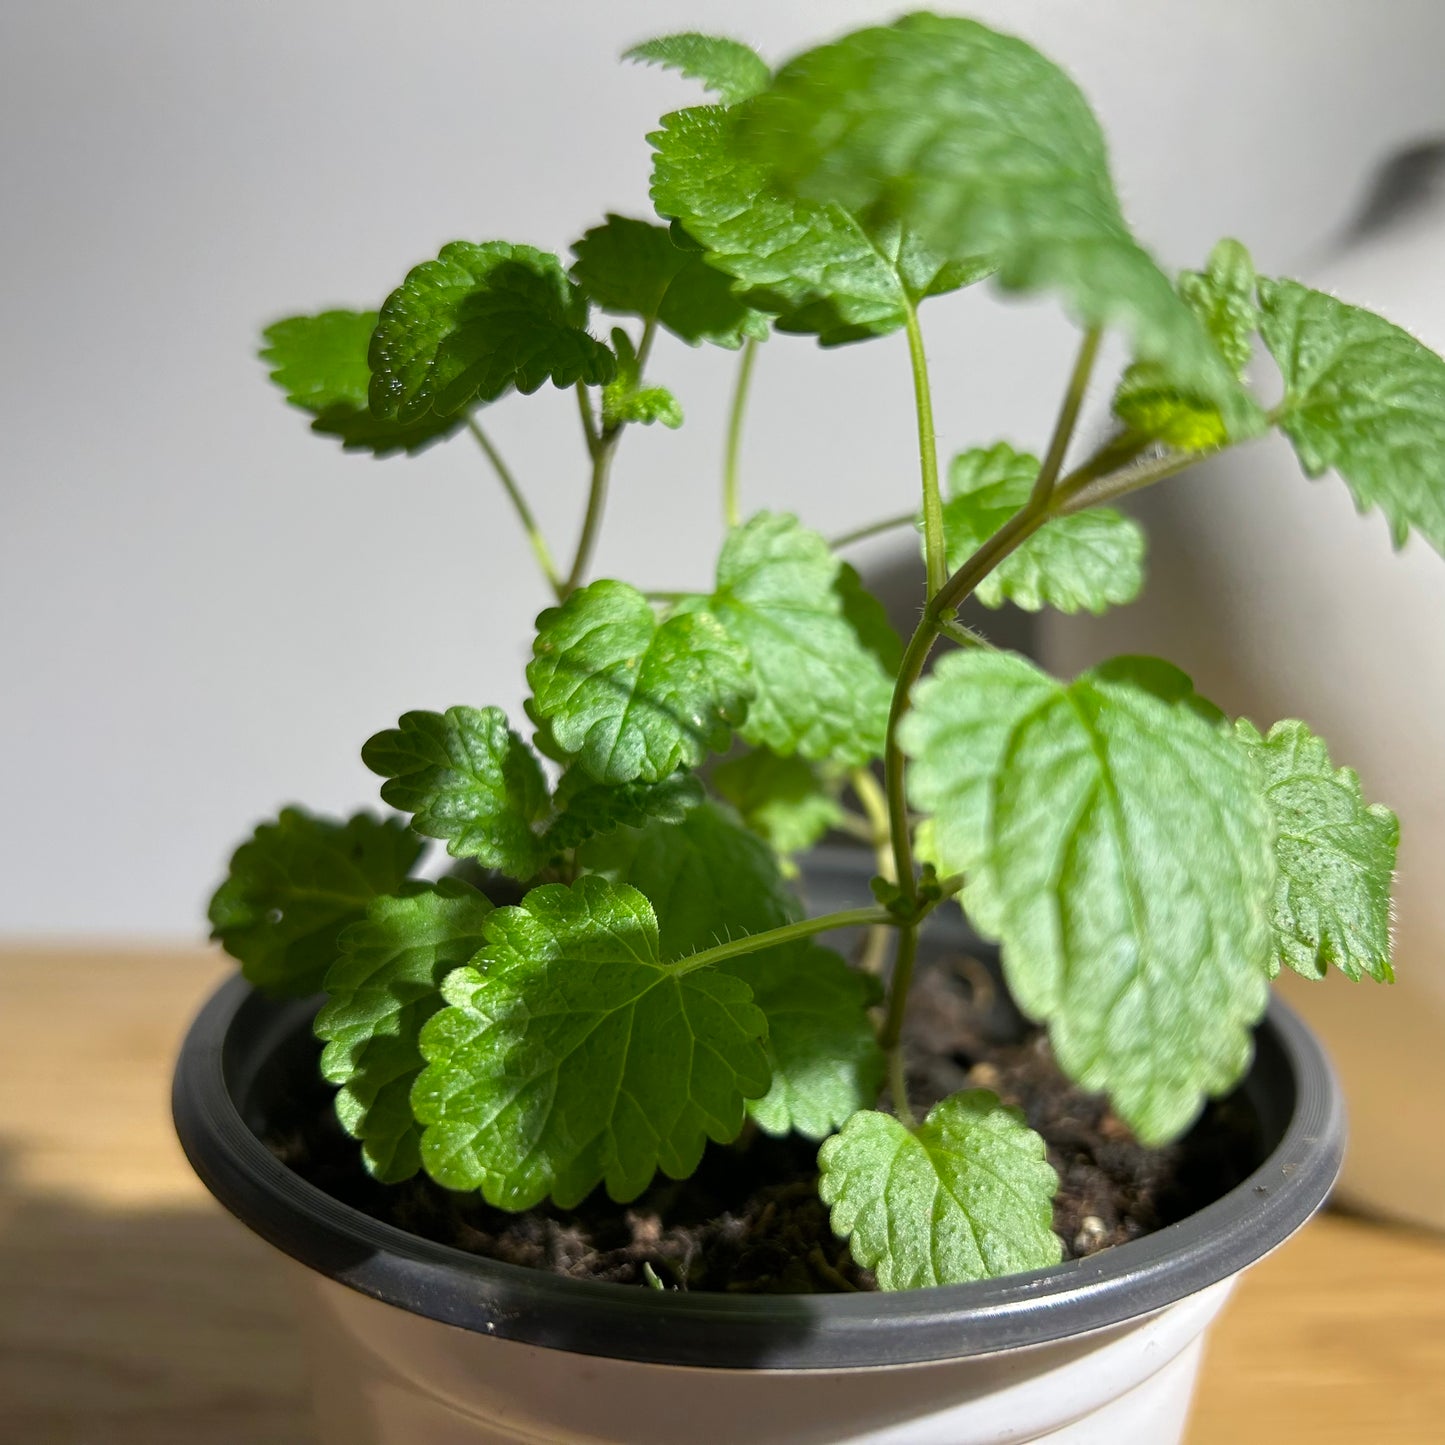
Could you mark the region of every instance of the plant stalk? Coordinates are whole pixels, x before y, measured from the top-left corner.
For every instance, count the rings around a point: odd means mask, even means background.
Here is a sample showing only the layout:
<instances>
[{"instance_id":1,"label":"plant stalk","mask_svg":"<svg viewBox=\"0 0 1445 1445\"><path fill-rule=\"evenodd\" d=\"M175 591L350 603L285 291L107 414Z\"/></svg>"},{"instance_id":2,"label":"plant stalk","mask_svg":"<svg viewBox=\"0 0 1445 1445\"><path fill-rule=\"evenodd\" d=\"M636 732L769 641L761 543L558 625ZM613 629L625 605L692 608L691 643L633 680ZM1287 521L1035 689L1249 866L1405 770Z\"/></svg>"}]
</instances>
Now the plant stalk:
<instances>
[{"instance_id":1,"label":"plant stalk","mask_svg":"<svg viewBox=\"0 0 1445 1445\"><path fill-rule=\"evenodd\" d=\"M546 541L512 473L490 439L471 414L466 414L464 423L478 443L494 470L515 510L546 580L560 602L565 597L564 584Z\"/></svg>"},{"instance_id":2,"label":"plant stalk","mask_svg":"<svg viewBox=\"0 0 1445 1445\"><path fill-rule=\"evenodd\" d=\"M687 956L673 966L680 975L771 947L803 939L838 928L867 926L893 921L893 915L880 904L870 907L841 911L806 919L776 928L745 935Z\"/></svg>"},{"instance_id":3,"label":"plant stalk","mask_svg":"<svg viewBox=\"0 0 1445 1445\"><path fill-rule=\"evenodd\" d=\"M829 547L836 550L870 538L877 535L909 525L917 525L919 518L916 510L887 518L858 528L830 539Z\"/></svg>"},{"instance_id":4,"label":"plant stalk","mask_svg":"<svg viewBox=\"0 0 1445 1445\"><path fill-rule=\"evenodd\" d=\"M947 565L934 419L926 355L916 308L910 304L906 311L906 327L915 397L923 504L922 509L926 564L927 596L931 601L942 586L947 575Z\"/></svg>"},{"instance_id":5,"label":"plant stalk","mask_svg":"<svg viewBox=\"0 0 1445 1445\"><path fill-rule=\"evenodd\" d=\"M758 344L756 338L748 337L743 344L729 415L724 464L724 514L727 527L731 529L740 525L742 518L740 495L740 461L744 419Z\"/></svg>"}]
</instances>

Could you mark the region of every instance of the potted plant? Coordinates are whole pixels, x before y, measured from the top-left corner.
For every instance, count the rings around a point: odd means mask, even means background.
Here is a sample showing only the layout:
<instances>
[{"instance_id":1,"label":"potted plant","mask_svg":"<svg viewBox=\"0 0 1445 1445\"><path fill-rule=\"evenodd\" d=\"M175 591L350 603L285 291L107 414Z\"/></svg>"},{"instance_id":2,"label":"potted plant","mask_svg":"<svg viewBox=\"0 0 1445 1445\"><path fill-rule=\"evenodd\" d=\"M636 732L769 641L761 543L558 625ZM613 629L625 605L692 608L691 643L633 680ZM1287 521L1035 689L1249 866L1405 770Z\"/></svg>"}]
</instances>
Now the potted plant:
<instances>
[{"instance_id":1,"label":"potted plant","mask_svg":"<svg viewBox=\"0 0 1445 1445\"><path fill-rule=\"evenodd\" d=\"M718 99L665 116L651 140L657 223L610 216L575 243L572 263L522 244L456 242L411 271L378 310L290 318L266 333L273 376L321 433L375 456L415 452L465 429L492 463L557 599L536 622L525 736L494 706L405 713L362 751L394 816L328 820L289 808L240 847L210 909L216 937L242 965L193 1026L176 1073L177 1127L203 1180L245 1222L303 1263L324 1437L340 1441L1177 1440L1204 1329L1236 1276L1318 1208L1339 1167L1343 1124L1330 1071L1307 1032L1266 996L1279 968L1387 980L1395 821L1302 723L1230 722L1164 661L1120 657L1064 683L959 623L963 600L1095 612L1139 590L1144 540L1113 501L1278 426L1312 476L1331 468L1393 527L1445 545L1445 363L1384 320L1290 281L1261 278L1233 240L1171 284L1125 226L1094 117L1068 77L1026 44L964 19L919 14L810 50L775 72L738 42L680 34L629 52L697 77ZM918 625L904 645L834 544L794 516L743 508L736 458L756 347L775 331L839 344L904 332L917 402L921 505L883 525L919 525L927 574ZM611 466L630 429L681 423L681 405L648 371L661 334L741 350L724 470L725 532L714 577L681 594L589 577ZM991 438L940 470L919 311L925 299L989 278L1007 291L1056 293L1084 330L1055 428L1038 457ZM486 405L551 384L576 389L590 485L575 558L559 566L485 428ZM1107 326L1131 347L1103 444L1075 457L1074 430ZM1257 334L1281 368L1284 395L1267 406L1241 380ZM829 833L859 833L871 851L810 850ZM445 843L444 872L417 871L425 840Z\"/></svg>"}]
</instances>

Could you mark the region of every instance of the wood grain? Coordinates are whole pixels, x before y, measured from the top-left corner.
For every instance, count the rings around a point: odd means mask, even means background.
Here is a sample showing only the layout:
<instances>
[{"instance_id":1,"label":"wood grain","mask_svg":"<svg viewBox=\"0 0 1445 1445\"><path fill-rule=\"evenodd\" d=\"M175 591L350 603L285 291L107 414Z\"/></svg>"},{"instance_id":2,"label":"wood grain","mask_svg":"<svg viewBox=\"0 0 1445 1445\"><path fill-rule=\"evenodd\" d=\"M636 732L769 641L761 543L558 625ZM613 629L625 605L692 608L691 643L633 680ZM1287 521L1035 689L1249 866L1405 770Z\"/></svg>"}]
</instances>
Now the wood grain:
<instances>
[{"instance_id":1,"label":"wood grain","mask_svg":"<svg viewBox=\"0 0 1445 1445\"><path fill-rule=\"evenodd\" d=\"M0 949L0 1011L5 1041L0 1084L0 1439L41 1445L309 1445L303 1360L278 1260L213 1202L190 1173L171 1134L168 1111L169 1064L186 1023L226 968L203 950L10 946ZM1339 1216L1322 1217L1248 1275L1210 1341L1189 1445L1246 1445L1255 1441L1401 1445L1445 1440L1445 1240Z\"/></svg>"}]
</instances>

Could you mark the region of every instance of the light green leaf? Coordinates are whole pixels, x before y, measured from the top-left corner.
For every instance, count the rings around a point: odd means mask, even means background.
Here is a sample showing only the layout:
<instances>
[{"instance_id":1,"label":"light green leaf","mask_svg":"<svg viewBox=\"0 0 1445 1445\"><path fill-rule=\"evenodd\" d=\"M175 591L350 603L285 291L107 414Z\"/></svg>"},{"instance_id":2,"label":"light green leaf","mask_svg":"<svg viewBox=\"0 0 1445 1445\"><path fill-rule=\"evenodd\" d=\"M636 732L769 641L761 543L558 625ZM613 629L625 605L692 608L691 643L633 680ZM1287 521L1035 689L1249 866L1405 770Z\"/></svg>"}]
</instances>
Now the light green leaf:
<instances>
[{"instance_id":1,"label":"light green leaf","mask_svg":"<svg viewBox=\"0 0 1445 1445\"><path fill-rule=\"evenodd\" d=\"M656 782L636 781L619 785L597 784L582 768L569 768L559 783L553 802L558 814L548 825L543 840L554 852L575 847L595 836L614 832L619 828L638 828L655 819L667 823L681 822L688 811L702 803L704 795L699 779L682 771Z\"/></svg>"},{"instance_id":2,"label":"light green leaf","mask_svg":"<svg viewBox=\"0 0 1445 1445\"><path fill-rule=\"evenodd\" d=\"M874 1271L881 1290L899 1290L985 1279L1059 1264L1062 1247L1052 1228L1052 1200L1059 1180L1046 1158L1044 1141L1028 1127L1020 1111L1005 1106L986 1089L956 1093L936 1105L915 1131L892 1116L871 1110L859 1112L819 1150L819 1195L830 1207L834 1233L848 1239L855 1262Z\"/></svg>"},{"instance_id":3,"label":"light green leaf","mask_svg":"<svg viewBox=\"0 0 1445 1445\"><path fill-rule=\"evenodd\" d=\"M257 988L269 994L303 996L318 991L337 951L337 937L344 928L362 918L372 898L398 890L415 862L422 845L399 820L380 821L368 813L359 813L343 823L287 807L275 822L263 823L233 855L228 876L212 898L209 911L213 939L241 963L244 976Z\"/></svg>"},{"instance_id":4,"label":"light green leaf","mask_svg":"<svg viewBox=\"0 0 1445 1445\"><path fill-rule=\"evenodd\" d=\"M1222 355L1237 376L1243 377L1252 355L1254 336L1260 324L1261 312L1256 297L1257 276L1249 251L1237 240L1226 238L1216 243L1207 261L1205 271L1184 271L1178 281L1179 293L1203 324Z\"/></svg>"},{"instance_id":5,"label":"light green leaf","mask_svg":"<svg viewBox=\"0 0 1445 1445\"><path fill-rule=\"evenodd\" d=\"M533 690L532 715L546 721L555 743L600 782L658 781L682 766L695 767L711 751L726 751L752 692L745 658L718 623L702 615L678 615L660 624L643 594L621 582L602 579L573 594L563 605L542 612L527 677Z\"/></svg>"},{"instance_id":6,"label":"light green leaf","mask_svg":"<svg viewBox=\"0 0 1445 1445\"><path fill-rule=\"evenodd\" d=\"M1017 290L1054 289L1084 325L1120 326L1131 335L1137 357L1162 363L1175 383L1198 392L1220 406L1232 435L1256 430L1260 415L1194 316L1126 226L1114 191L1103 136L1083 95L1063 72L1026 43L962 18L915 13L890 25L865 29L805 53L782 68L767 92L750 102L743 122L745 147L776 187L816 202L833 202L856 214L891 214L945 258L993 257L1003 286Z\"/></svg>"},{"instance_id":7,"label":"light green leaf","mask_svg":"<svg viewBox=\"0 0 1445 1445\"><path fill-rule=\"evenodd\" d=\"M1110 508L1092 508L1051 520L999 564L977 587L975 594L985 606L1000 607L1007 601L1033 612L1049 606L1066 613L1103 611L1109 606L1134 601L1143 583L1144 532L1135 521ZM955 570L1026 503L1041 463L1001 442L991 448L970 450L955 457L949 470L950 499L943 509L948 568Z\"/></svg>"},{"instance_id":8,"label":"light green leaf","mask_svg":"<svg viewBox=\"0 0 1445 1445\"><path fill-rule=\"evenodd\" d=\"M1236 723L1237 735L1261 766L1266 784L1266 798L1277 827L1275 850L1278 872L1273 919L1275 946L1271 975L1284 963L1307 978L1323 979L1331 963L1356 982L1366 975L1382 982L1394 981L1391 963L1390 893L1399 834L1398 819L1384 805L1366 805L1357 774L1349 768L1333 769L1325 744L1300 721L1278 721L1264 738L1247 719Z\"/></svg>"},{"instance_id":9,"label":"light green leaf","mask_svg":"<svg viewBox=\"0 0 1445 1445\"><path fill-rule=\"evenodd\" d=\"M716 592L698 602L748 658L756 692L739 732L748 743L788 754L852 767L881 754L894 677L887 665L898 645L878 603L869 597L819 534L804 527L792 515L761 512L730 533L718 561Z\"/></svg>"},{"instance_id":10,"label":"light green leaf","mask_svg":"<svg viewBox=\"0 0 1445 1445\"><path fill-rule=\"evenodd\" d=\"M641 43L624 52L623 58L678 71L684 76L701 81L705 89L719 95L726 104L742 101L766 88L771 76L768 66L752 48L735 40L689 32L661 37Z\"/></svg>"},{"instance_id":11,"label":"light green leaf","mask_svg":"<svg viewBox=\"0 0 1445 1445\"><path fill-rule=\"evenodd\" d=\"M1047 1023L1059 1064L1082 1088L1107 1090L1115 1107L1145 1143L1166 1142L1190 1126L1206 1096L1222 1094L1238 1081L1251 1059L1251 1028L1265 1007L1275 880L1272 827L1257 766L1177 670L1151 659L1118 659L1062 685L1018 659L963 651L946 657L920 686L901 742L911 758L910 795L915 806L935 816L937 846L971 875L962 900L978 929L1002 942L1005 975L1014 998L1028 1015ZM962 756L971 732L977 750Z\"/></svg>"},{"instance_id":12,"label":"light green leaf","mask_svg":"<svg viewBox=\"0 0 1445 1445\"><path fill-rule=\"evenodd\" d=\"M414 453L451 433L462 424L462 417L423 416L408 424L376 417L369 410L368 395L371 373L367 362L368 348L378 313L335 310L312 316L296 316L276 322L262 333L267 344L259 356L271 366L270 379L285 391L289 402L313 415L312 430L339 438L345 450L366 450L379 458L397 452Z\"/></svg>"},{"instance_id":13,"label":"light green leaf","mask_svg":"<svg viewBox=\"0 0 1445 1445\"><path fill-rule=\"evenodd\" d=\"M414 814L412 825L420 834L444 840L452 857L472 857L517 879L531 878L546 857L533 827L548 812L547 786L537 759L525 742L509 728L505 713L499 708L452 707L444 714L416 710L403 715L397 728L375 734L362 748L364 765L387 780L381 787L382 800L399 810Z\"/></svg>"},{"instance_id":14,"label":"light green leaf","mask_svg":"<svg viewBox=\"0 0 1445 1445\"><path fill-rule=\"evenodd\" d=\"M876 981L852 969L837 955L806 941L760 951L719 965L719 970L747 983L768 1021L767 1049L773 1084L766 1095L750 1102L749 1111L767 1133L782 1134L794 1130L819 1139L878 1096L884 1064L867 1011L877 1000ZM618 884L627 883L647 894L656 911L663 959L679 959L726 940L784 925L802 916L800 906L769 849L715 805L703 805L677 825L654 824L589 842L579 853L579 862Z\"/></svg>"},{"instance_id":15,"label":"light green leaf","mask_svg":"<svg viewBox=\"0 0 1445 1445\"><path fill-rule=\"evenodd\" d=\"M1445 555L1445 360L1381 317L1289 280L1260 280L1261 333L1283 376L1287 392L1279 409L1281 429L1290 437L1306 475L1316 478L1332 467L1344 478L1362 512L1378 504L1387 519L1396 545L1402 546L1411 527Z\"/></svg>"},{"instance_id":16,"label":"light green leaf","mask_svg":"<svg viewBox=\"0 0 1445 1445\"><path fill-rule=\"evenodd\" d=\"M693 1173L707 1140L730 1142L743 1128L746 1099L766 1093L770 1080L761 1042L766 1023L743 983L714 969L664 964L659 957L656 919L644 895L591 875L571 886L549 885L531 890L520 906L495 910L486 922L487 945L474 967L458 969L443 984L449 1006L429 1020L420 1038L427 1067L412 1090L413 1111L425 1127L420 1151L427 1173L449 1189L479 1189L495 1207L524 1211L549 1195L563 1208L575 1206L600 1182L619 1203L640 1195L659 1168L672 1179Z\"/></svg>"},{"instance_id":17,"label":"light green leaf","mask_svg":"<svg viewBox=\"0 0 1445 1445\"><path fill-rule=\"evenodd\" d=\"M612 332L613 347L618 361L617 375L603 388L602 413L604 425L610 427L632 422L646 425L657 421L674 430L683 423L682 409L671 392L660 386L642 387L639 359L627 333L619 328Z\"/></svg>"},{"instance_id":18,"label":"light green leaf","mask_svg":"<svg viewBox=\"0 0 1445 1445\"><path fill-rule=\"evenodd\" d=\"M420 1166L419 1129L410 1106L410 1090L424 1063L417 1042L422 1025L442 1006L440 987L445 975L468 961L483 945L482 925L492 906L480 892L458 879L447 878L436 883L405 884L400 896L373 899L364 920L347 927L339 938L339 955L324 980L328 999L314 1021L314 1034L326 1044L321 1056L322 1077L341 1087L336 1096L336 1113L347 1132L362 1142L362 1158L369 1172L384 1182L398 1182L414 1175Z\"/></svg>"},{"instance_id":19,"label":"light green leaf","mask_svg":"<svg viewBox=\"0 0 1445 1445\"><path fill-rule=\"evenodd\" d=\"M904 325L910 309L925 297L966 285L989 273L989 263L950 264L895 223L866 224L841 207L785 196L769 184L766 170L739 151L735 131L750 107L727 109L720 106L695 107L667 115L649 140L656 151L651 192L659 214L676 220L706 251L708 262L734 279L748 304L779 315L778 329L816 334L824 344L835 344L888 333Z\"/></svg>"},{"instance_id":20,"label":"light green leaf","mask_svg":"<svg viewBox=\"0 0 1445 1445\"><path fill-rule=\"evenodd\" d=\"M844 812L836 794L825 785L817 766L798 756L781 757L766 748L756 748L719 765L712 773L712 783L719 794L736 807L744 823L783 855L807 850L843 820Z\"/></svg>"},{"instance_id":21,"label":"light green leaf","mask_svg":"<svg viewBox=\"0 0 1445 1445\"><path fill-rule=\"evenodd\" d=\"M589 230L574 246L573 276L594 302L603 309L655 320L688 344L708 342L736 350L745 338L767 339L770 319L735 296L728 278L705 262L697 251L679 247L666 227L609 213L604 225Z\"/></svg>"},{"instance_id":22,"label":"light green leaf","mask_svg":"<svg viewBox=\"0 0 1445 1445\"><path fill-rule=\"evenodd\" d=\"M478 244L457 241L444 247L436 260L417 265L383 304L369 350L371 409L377 416L409 423L430 413L447 416L476 399L492 401L512 387L523 393L533 393L549 380L559 387L607 383L615 372L615 360L606 346L587 333L587 297L566 274L557 256L526 246L497 241Z\"/></svg>"}]
</instances>

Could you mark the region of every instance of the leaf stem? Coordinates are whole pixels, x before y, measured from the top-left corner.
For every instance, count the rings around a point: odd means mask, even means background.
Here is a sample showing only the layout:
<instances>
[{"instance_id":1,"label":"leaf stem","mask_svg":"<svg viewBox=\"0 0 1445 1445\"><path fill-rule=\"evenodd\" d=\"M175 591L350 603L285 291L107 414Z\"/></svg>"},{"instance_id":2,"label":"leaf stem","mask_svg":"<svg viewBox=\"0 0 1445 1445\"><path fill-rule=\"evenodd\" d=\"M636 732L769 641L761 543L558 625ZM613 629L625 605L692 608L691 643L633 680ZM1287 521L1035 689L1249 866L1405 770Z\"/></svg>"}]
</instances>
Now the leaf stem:
<instances>
[{"instance_id":1,"label":"leaf stem","mask_svg":"<svg viewBox=\"0 0 1445 1445\"><path fill-rule=\"evenodd\" d=\"M726 443L723 486L725 522L729 529L737 527L742 519L740 496L740 460L743 423L758 346L757 338L749 337L743 343L730 410Z\"/></svg>"},{"instance_id":2,"label":"leaf stem","mask_svg":"<svg viewBox=\"0 0 1445 1445\"><path fill-rule=\"evenodd\" d=\"M875 522L836 536L829 541L829 547L835 550L842 548L894 529L909 525L917 525L919 519L917 511L911 511Z\"/></svg>"},{"instance_id":3,"label":"leaf stem","mask_svg":"<svg viewBox=\"0 0 1445 1445\"><path fill-rule=\"evenodd\" d=\"M546 541L512 473L490 439L471 414L467 414L463 421L476 440L493 468L515 510L546 580L559 601L564 597L564 584Z\"/></svg>"},{"instance_id":4,"label":"leaf stem","mask_svg":"<svg viewBox=\"0 0 1445 1445\"><path fill-rule=\"evenodd\" d=\"M579 409L589 457L595 457L600 441L597 423L585 383L579 381L575 389L579 404Z\"/></svg>"},{"instance_id":5,"label":"leaf stem","mask_svg":"<svg viewBox=\"0 0 1445 1445\"><path fill-rule=\"evenodd\" d=\"M776 928L745 935L685 957L675 965L676 972L683 974L768 948L796 941L839 928L868 926L892 921L894 916L882 905L841 911L803 920Z\"/></svg>"},{"instance_id":6,"label":"leaf stem","mask_svg":"<svg viewBox=\"0 0 1445 1445\"><path fill-rule=\"evenodd\" d=\"M947 567L934 419L926 355L916 307L910 304L904 313L913 379L918 436L923 505L922 509L927 577L927 597L931 600L942 586L947 574Z\"/></svg>"}]
</instances>

